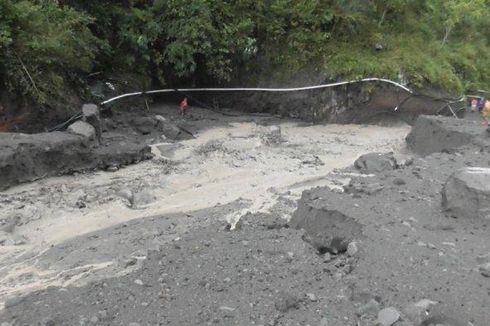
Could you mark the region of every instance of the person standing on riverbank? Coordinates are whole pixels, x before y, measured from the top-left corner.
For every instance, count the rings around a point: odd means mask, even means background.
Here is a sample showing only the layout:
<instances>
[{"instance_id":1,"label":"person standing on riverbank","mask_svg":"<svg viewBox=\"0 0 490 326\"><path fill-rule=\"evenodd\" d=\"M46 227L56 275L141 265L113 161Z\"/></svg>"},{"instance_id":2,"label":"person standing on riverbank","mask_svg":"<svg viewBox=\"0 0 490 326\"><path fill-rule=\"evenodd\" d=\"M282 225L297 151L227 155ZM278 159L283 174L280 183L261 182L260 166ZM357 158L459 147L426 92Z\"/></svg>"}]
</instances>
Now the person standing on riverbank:
<instances>
[{"instance_id":1,"label":"person standing on riverbank","mask_svg":"<svg viewBox=\"0 0 490 326\"><path fill-rule=\"evenodd\" d=\"M477 108L479 112L482 112L482 110L484 106L485 101L486 99L482 97L478 99L477 104Z\"/></svg>"},{"instance_id":2,"label":"person standing on riverbank","mask_svg":"<svg viewBox=\"0 0 490 326\"><path fill-rule=\"evenodd\" d=\"M477 110L478 100L475 98L474 97L471 101L471 105L470 112L475 112Z\"/></svg>"},{"instance_id":3,"label":"person standing on riverbank","mask_svg":"<svg viewBox=\"0 0 490 326\"><path fill-rule=\"evenodd\" d=\"M181 100L179 107L180 105L180 108L181 116L184 117L188 108L188 104L187 97L184 97L182 101Z\"/></svg>"},{"instance_id":4,"label":"person standing on riverbank","mask_svg":"<svg viewBox=\"0 0 490 326\"><path fill-rule=\"evenodd\" d=\"M481 112L482 116L484 121L483 124L488 125L489 124L490 112L490 101L486 99L483 99L483 106Z\"/></svg>"}]
</instances>

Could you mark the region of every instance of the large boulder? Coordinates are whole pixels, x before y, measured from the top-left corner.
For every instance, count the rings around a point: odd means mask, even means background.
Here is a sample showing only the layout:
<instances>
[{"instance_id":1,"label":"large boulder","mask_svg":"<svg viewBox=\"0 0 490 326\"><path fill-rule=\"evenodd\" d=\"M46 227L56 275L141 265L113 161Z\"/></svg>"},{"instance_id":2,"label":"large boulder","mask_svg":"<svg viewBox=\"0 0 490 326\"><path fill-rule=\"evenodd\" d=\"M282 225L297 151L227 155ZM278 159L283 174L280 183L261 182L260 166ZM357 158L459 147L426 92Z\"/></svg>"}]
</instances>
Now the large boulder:
<instances>
[{"instance_id":1,"label":"large boulder","mask_svg":"<svg viewBox=\"0 0 490 326\"><path fill-rule=\"evenodd\" d=\"M86 122L82 121L76 121L67 128L67 131L73 134L79 135L89 139L90 140L94 140L95 138L96 132L94 127L90 124Z\"/></svg>"},{"instance_id":2,"label":"large boulder","mask_svg":"<svg viewBox=\"0 0 490 326\"><path fill-rule=\"evenodd\" d=\"M443 188L442 195L442 204L443 208L451 213L454 217L468 218L477 218L490 219L490 168L483 168L470 167L464 168L457 171L449 177Z\"/></svg>"},{"instance_id":3,"label":"large boulder","mask_svg":"<svg viewBox=\"0 0 490 326\"><path fill-rule=\"evenodd\" d=\"M424 156L436 152L452 152L459 147L470 144L483 135L484 130L478 121L474 121L438 116L419 116L410 133L406 138L408 148L417 154Z\"/></svg>"},{"instance_id":4,"label":"large boulder","mask_svg":"<svg viewBox=\"0 0 490 326\"><path fill-rule=\"evenodd\" d=\"M354 163L354 167L362 173L370 174L371 173L378 173L386 171L393 170L397 167L397 163L395 158L392 153L369 153L359 157Z\"/></svg>"},{"instance_id":5,"label":"large boulder","mask_svg":"<svg viewBox=\"0 0 490 326\"><path fill-rule=\"evenodd\" d=\"M174 124L166 120L158 120L158 122L157 126L160 132L167 138L173 140L178 140L182 138L182 132L179 127L178 127Z\"/></svg>"},{"instance_id":6,"label":"large boulder","mask_svg":"<svg viewBox=\"0 0 490 326\"><path fill-rule=\"evenodd\" d=\"M182 121L177 124L168 120L160 115L156 115L155 118L158 122L157 125L158 131L160 131L165 138L173 140L185 140L195 138L191 131L187 130L193 128L193 126Z\"/></svg>"},{"instance_id":7,"label":"large boulder","mask_svg":"<svg viewBox=\"0 0 490 326\"><path fill-rule=\"evenodd\" d=\"M82 107L83 121L88 123L94 127L96 137L99 144L102 142L102 126L100 116L100 112L98 106L94 104L84 104Z\"/></svg>"},{"instance_id":8,"label":"large boulder","mask_svg":"<svg viewBox=\"0 0 490 326\"><path fill-rule=\"evenodd\" d=\"M134 163L151 158L150 147L146 145L127 141L114 142L109 146L101 146L97 148L92 148L86 144L86 140L82 137L66 132L52 132L50 133L29 134L9 133L0 133L0 191L17 184L34 180L47 176L52 176L100 168L104 169L110 166L120 166Z\"/></svg>"},{"instance_id":9,"label":"large boulder","mask_svg":"<svg viewBox=\"0 0 490 326\"><path fill-rule=\"evenodd\" d=\"M157 124L157 120L152 117L140 116L142 117L136 117L131 120L131 123L138 132L144 135L149 134L153 131L154 131Z\"/></svg>"},{"instance_id":10,"label":"large boulder","mask_svg":"<svg viewBox=\"0 0 490 326\"><path fill-rule=\"evenodd\" d=\"M362 227L341 205L335 206L335 204L325 202L319 199L317 192L322 191L321 189L312 189L314 190L304 192L301 199L298 203L298 207L289 223L290 227L298 229L304 229L305 233L305 239L321 253L331 252L335 254L345 252L350 242L361 236L362 231Z\"/></svg>"},{"instance_id":11,"label":"large boulder","mask_svg":"<svg viewBox=\"0 0 490 326\"><path fill-rule=\"evenodd\" d=\"M84 104L82 107L82 113L84 117L85 118L89 118L95 116L99 117L98 116L100 115L99 110L97 105L93 104Z\"/></svg>"}]
</instances>

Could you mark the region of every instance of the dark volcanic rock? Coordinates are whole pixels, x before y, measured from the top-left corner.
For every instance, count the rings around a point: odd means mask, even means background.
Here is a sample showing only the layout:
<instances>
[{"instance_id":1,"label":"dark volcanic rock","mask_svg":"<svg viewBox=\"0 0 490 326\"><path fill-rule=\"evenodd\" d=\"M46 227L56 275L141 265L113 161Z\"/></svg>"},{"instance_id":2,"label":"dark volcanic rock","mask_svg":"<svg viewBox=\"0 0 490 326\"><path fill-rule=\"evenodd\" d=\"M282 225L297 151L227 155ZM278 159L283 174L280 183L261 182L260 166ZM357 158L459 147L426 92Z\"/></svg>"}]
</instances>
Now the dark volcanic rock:
<instances>
[{"instance_id":1,"label":"dark volcanic rock","mask_svg":"<svg viewBox=\"0 0 490 326\"><path fill-rule=\"evenodd\" d=\"M59 132L53 132L34 135L7 133L0 134L0 189L5 189L12 185L33 180L47 174L48 170L54 175L56 170L61 170L67 164L62 158L71 151L80 150L86 146L84 138L80 136Z\"/></svg>"},{"instance_id":2,"label":"dark volcanic rock","mask_svg":"<svg viewBox=\"0 0 490 326\"><path fill-rule=\"evenodd\" d=\"M45 177L98 168L103 170L109 166L119 166L138 162L150 158L151 154L149 146L128 142L121 142L97 148L91 148L84 137L63 132L53 132L28 135L29 134L0 133L0 190L6 189L11 186Z\"/></svg>"},{"instance_id":3,"label":"dark volcanic rock","mask_svg":"<svg viewBox=\"0 0 490 326\"><path fill-rule=\"evenodd\" d=\"M298 208L295 212L290 222L290 227L306 230L305 239L309 242L321 253L330 252L335 253L345 252L349 243L361 234L362 228L360 224L353 218L346 214L341 207L336 207L331 202L327 203L317 199L313 190L304 192L298 204Z\"/></svg>"},{"instance_id":4,"label":"dark volcanic rock","mask_svg":"<svg viewBox=\"0 0 490 326\"><path fill-rule=\"evenodd\" d=\"M464 168L459 170L450 176L443 188L442 195L442 205L444 209L450 211L455 217L472 218L479 218L490 219L490 168Z\"/></svg>"},{"instance_id":5,"label":"dark volcanic rock","mask_svg":"<svg viewBox=\"0 0 490 326\"><path fill-rule=\"evenodd\" d=\"M396 160L392 153L369 153L359 157L354 164L355 168L359 170L363 173L369 174L370 173L378 173L395 169L397 165Z\"/></svg>"},{"instance_id":6,"label":"dark volcanic rock","mask_svg":"<svg viewBox=\"0 0 490 326\"><path fill-rule=\"evenodd\" d=\"M483 129L479 122L438 116L420 116L409 134L406 138L407 146L416 153L423 156L436 152L451 152L460 147L471 143L477 138L483 134Z\"/></svg>"}]
</instances>

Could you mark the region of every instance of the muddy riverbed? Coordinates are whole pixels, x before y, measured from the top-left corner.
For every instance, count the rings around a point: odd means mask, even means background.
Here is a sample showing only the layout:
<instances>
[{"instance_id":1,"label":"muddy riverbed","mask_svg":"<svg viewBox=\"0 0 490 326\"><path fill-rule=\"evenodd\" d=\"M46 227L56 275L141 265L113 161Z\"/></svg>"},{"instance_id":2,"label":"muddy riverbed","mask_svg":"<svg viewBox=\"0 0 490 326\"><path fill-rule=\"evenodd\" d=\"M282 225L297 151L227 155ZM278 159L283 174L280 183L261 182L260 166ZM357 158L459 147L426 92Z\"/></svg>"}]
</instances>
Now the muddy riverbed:
<instances>
[{"instance_id":1,"label":"muddy riverbed","mask_svg":"<svg viewBox=\"0 0 490 326\"><path fill-rule=\"evenodd\" d=\"M146 116L161 115L185 128L193 137L176 141L161 138L156 132L127 131L151 146L154 157L150 160L120 169L49 178L14 187L1 193L0 300L4 306L0 320L10 325L374 325L380 317L397 318L390 325L418 325L427 319L446 325L487 325L490 288L489 279L478 272L477 260L490 252L486 221L463 221L446 216L440 209L440 189L448 175L461 165L488 166L490 155L470 147L455 152L418 158L405 148L405 138L411 127L400 122L387 125L312 125L267 115L244 115L229 110L226 115L192 107L190 116L182 120L172 106L154 106ZM308 240L304 232L287 226L301 201L322 201L348 211L362 227L348 253L320 252ZM399 162L411 162L392 171L363 175L351 165L361 155L370 152L394 152Z\"/></svg>"}]
</instances>

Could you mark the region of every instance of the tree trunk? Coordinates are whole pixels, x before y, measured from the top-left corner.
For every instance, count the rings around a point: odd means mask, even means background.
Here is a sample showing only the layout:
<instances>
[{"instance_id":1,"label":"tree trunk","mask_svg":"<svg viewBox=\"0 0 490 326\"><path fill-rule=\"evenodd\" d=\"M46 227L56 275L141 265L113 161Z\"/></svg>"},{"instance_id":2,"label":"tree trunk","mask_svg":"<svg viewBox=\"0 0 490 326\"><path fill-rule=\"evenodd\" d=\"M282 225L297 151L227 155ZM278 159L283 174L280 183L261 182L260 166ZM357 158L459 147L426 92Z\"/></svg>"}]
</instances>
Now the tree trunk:
<instances>
[{"instance_id":1,"label":"tree trunk","mask_svg":"<svg viewBox=\"0 0 490 326\"><path fill-rule=\"evenodd\" d=\"M386 6L382 14L382 15L378 24L378 27L381 27L385 19L385 17L387 13L387 8Z\"/></svg>"},{"instance_id":2,"label":"tree trunk","mask_svg":"<svg viewBox=\"0 0 490 326\"><path fill-rule=\"evenodd\" d=\"M443 47L446 43L452 30L452 27L451 26L447 26L446 29L444 37L442 41L442 45Z\"/></svg>"}]
</instances>

